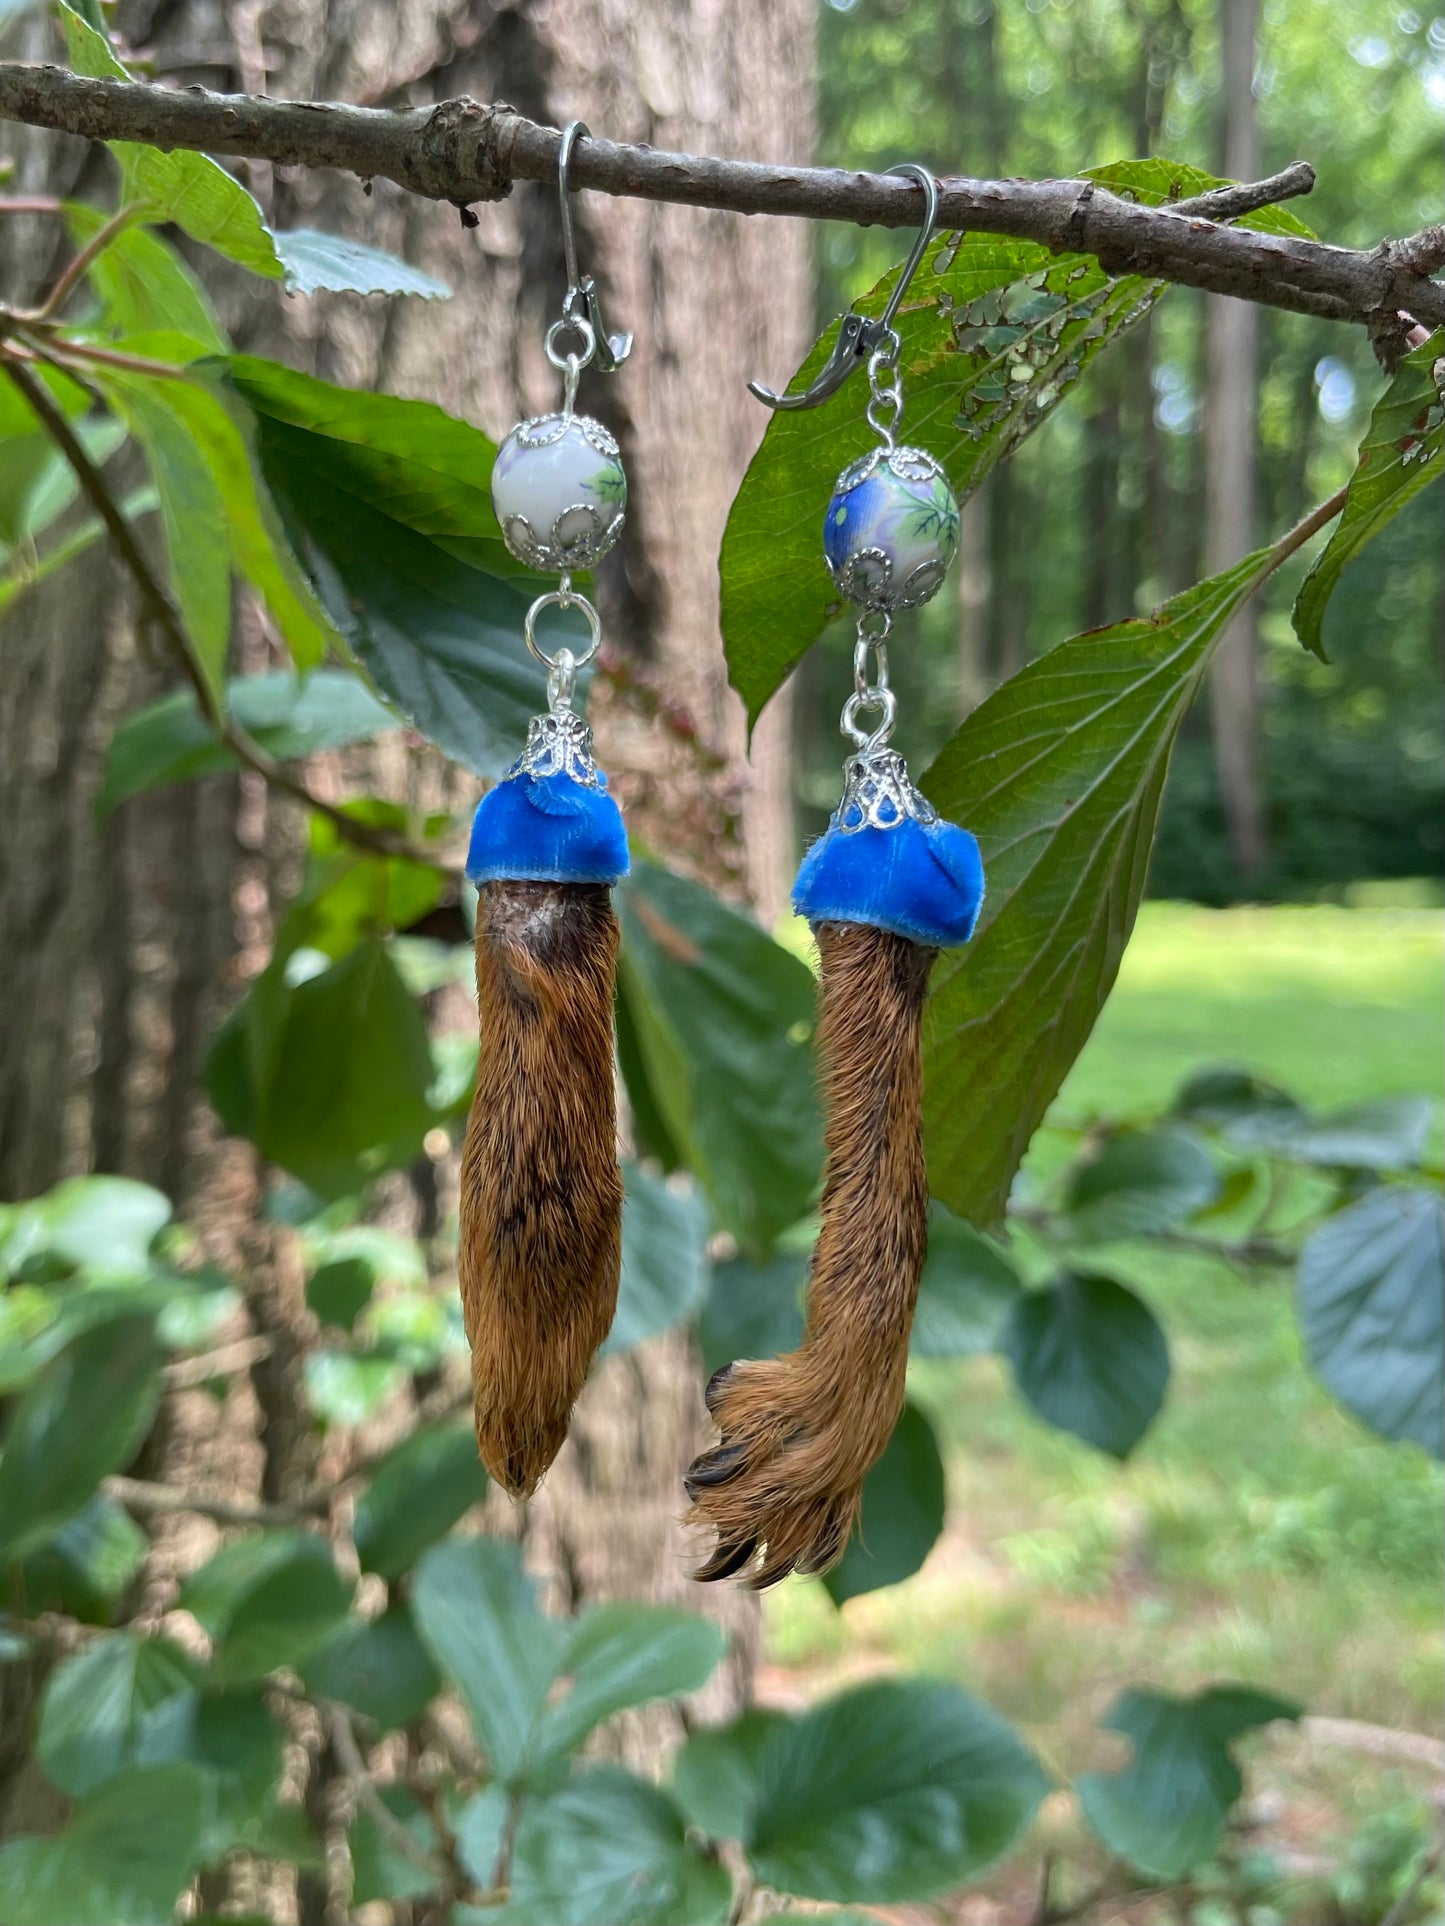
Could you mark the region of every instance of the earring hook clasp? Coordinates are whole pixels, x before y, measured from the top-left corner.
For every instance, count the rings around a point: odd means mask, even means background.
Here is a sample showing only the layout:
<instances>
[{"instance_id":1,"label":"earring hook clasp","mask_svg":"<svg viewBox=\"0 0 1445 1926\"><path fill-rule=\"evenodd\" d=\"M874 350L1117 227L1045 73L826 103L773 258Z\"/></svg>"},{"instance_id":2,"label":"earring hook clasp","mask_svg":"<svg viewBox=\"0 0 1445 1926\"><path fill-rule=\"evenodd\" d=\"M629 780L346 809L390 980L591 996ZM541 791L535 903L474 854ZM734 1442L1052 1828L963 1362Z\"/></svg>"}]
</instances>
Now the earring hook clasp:
<instances>
[{"instance_id":1,"label":"earring hook clasp","mask_svg":"<svg viewBox=\"0 0 1445 1926\"><path fill-rule=\"evenodd\" d=\"M898 338L892 324L932 236L937 217L938 191L934 176L919 164L907 163L887 169L887 174L909 176L919 185L925 197L925 217L908 258L880 316L871 319L851 309L843 316L830 358L806 392L795 395L780 395L755 380L747 384L755 397L774 410L795 410L815 407L838 390L856 368L866 364L877 349L891 345L896 355Z\"/></svg>"},{"instance_id":2,"label":"earring hook clasp","mask_svg":"<svg viewBox=\"0 0 1445 1926\"><path fill-rule=\"evenodd\" d=\"M634 341L631 333L608 334L594 277L579 272L569 176L571 154L578 139L591 137L585 123L575 118L562 131L558 161L558 180L564 261L568 284L563 303L564 320L589 332L595 341L594 365L602 372L615 372L630 353Z\"/></svg>"}]
</instances>

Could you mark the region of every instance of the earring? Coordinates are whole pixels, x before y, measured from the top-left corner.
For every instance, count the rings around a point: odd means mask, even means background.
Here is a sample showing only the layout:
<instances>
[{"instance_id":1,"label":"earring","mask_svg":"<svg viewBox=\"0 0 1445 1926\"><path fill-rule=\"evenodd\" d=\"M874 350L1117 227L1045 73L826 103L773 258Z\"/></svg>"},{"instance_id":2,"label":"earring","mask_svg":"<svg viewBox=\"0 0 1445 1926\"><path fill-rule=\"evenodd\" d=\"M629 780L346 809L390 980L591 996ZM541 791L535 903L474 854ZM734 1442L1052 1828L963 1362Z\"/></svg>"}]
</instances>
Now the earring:
<instances>
[{"instance_id":1,"label":"earring","mask_svg":"<svg viewBox=\"0 0 1445 1926\"><path fill-rule=\"evenodd\" d=\"M525 646L547 670L548 711L531 720L525 750L476 810L466 870L480 892L475 936L481 1055L461 1164L459 1278L471 1359L479 1452L491 1475L516 1498L532 1492L565 1439L572 1407L616 1310L623 1187L617 1161L613 1055L613 999L619 928L609 890L630 868L624 825L592 752L592 733L573 706L578 671L598 653L601 620L590 601L571 587L571 571L595 564L616 543L623 526L627 484L615 440L603 425L573 411L580 373L590 362L610 372L628 355L632 337L606 335L594 283L578 276L568 185L570 149L586 127L573 121L561 139L559 182L568 286L562 315L545 337L548 359L565 375L563 408L515 426L498 451L492 478L493 502L507 547L522 563L561 576L558 588L536 598L524 620ZM536 618L549 607L580 609L591 632L585 653L542 650Z\"/></svg>"},{"instance_id":2,"label":"earring","mask_svg":"<svg viewBox=\"0 0 1445 1926\"><path fill-rule=\"evenodd\" d=\"M842 713L841 730L852 743L840 806L801 864L792 901L812 926L820 952L819 1046L825 1125L825 1168L820 1230L807 1291L806 1333L798 1350L772 1360L732 1363L711 1378L705 1398L722 1438L686 1475L691 1523L713 1528L717 1542L698 1579L741 1577L761 1589L794 1572L823 1572L842 1555L858 1512L863 1478L885 1449L903 1406L909 1338L927 1240L927 1185L921 1137L921 1018L930 970L939 951L971 936L984 891L981 860L974 836L941 819L912 783L902 756L889 747L898 705L888 682L887 640L894 611L918 605L937 593L958 545L959 510L942 467L929 453L896 442L903 402L894 316L935 224L936 186L924 169L905 167L926 196L926 222L881 319L846 315L831 360L807 394L780 398L754 385L754 392L774 407L815 406L866 361L872 393L866 415L880 442L839 476L824 519L824 557L840 592L859 607L854 686Z\"/></svg>"}]
</instances>

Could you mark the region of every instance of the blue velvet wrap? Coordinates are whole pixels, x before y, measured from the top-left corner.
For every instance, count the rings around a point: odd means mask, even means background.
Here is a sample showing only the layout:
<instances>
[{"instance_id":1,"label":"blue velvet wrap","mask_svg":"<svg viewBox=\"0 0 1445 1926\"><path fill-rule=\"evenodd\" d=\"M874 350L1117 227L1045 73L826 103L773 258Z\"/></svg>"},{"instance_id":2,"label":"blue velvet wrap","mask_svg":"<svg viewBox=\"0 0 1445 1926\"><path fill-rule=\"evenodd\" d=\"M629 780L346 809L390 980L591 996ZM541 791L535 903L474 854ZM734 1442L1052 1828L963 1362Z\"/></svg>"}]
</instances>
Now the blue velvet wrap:
<instances>
[{"instance_id":1,"label":"blue velvet wrap","mask_svg":"<svg viewBox=\"0 0 1445 1926\"><path fill-rule=\"evenodd\" d=\"M465 874L474 884L510 880L615 884L629 873L629 855L625 827L616 803L603 787L593 788L560 771L546 776L519 773L501 781L481 799L475 814Z\"/></svg>"},{"instance_id":2,"label":"blue velvet wrap","mask_svg":"<svg viewBox=\"0 0 1445 1926\"><path fill-rule=\"evenodd\" d=\"M833 824L805 854L793 891L793 907L810 921L870 924L931 947L954 947L967 941L973 931L984 895L984 873L977 841L971 833L940 819L926 825L911 817L885 829L869 825L846 833Z\"/></svg>"}]
</instances>

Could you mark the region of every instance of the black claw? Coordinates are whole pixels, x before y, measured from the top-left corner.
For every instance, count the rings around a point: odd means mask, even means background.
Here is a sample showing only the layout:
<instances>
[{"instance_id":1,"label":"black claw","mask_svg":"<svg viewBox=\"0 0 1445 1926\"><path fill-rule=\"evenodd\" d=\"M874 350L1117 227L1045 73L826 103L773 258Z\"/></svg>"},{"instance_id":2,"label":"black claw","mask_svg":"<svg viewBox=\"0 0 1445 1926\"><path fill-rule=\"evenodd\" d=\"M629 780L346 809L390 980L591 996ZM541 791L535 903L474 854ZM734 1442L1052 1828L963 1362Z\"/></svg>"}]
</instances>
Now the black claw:
<instances>
[{"instance_id":1,"label":"black claw","mask_svg":"<svg viewBox=\"0 0 1445 1926\"><path fill-rule=\"evenodd\" d=\"M711 1489L728 1482L743 1466L747 1456L745 1444L724 1445L698 1457L689 1468L684 1481L690 1496L696 1496L696 1489Z\"/></svg>"},{"instance_id":2,"label":"black claw","mask_svg":"<svg viewBox=\"0 0 1445 1926\"><path fill-rule=\"evenodd\" d=\"M717 1404L720 1400L721 1394L736 1367L734 1363L728 1363L715 1372L709 1380L704 1392L705 1403L710 1415L716 1415Z\"/></svg>"},{"instance_id":3,"label":"black claw","mask_svg":"<svg viewBox=\"0 0 1445 1926\"><path fill-rule=\"evenodd\" d=\"M748 1539L732 1545L721 1543L717 1546L708 1562L693 1574L697 1582L711 1582L733 1577L751 1560L756 1549L756 1539Z\"/></svg>"}]
</instances>

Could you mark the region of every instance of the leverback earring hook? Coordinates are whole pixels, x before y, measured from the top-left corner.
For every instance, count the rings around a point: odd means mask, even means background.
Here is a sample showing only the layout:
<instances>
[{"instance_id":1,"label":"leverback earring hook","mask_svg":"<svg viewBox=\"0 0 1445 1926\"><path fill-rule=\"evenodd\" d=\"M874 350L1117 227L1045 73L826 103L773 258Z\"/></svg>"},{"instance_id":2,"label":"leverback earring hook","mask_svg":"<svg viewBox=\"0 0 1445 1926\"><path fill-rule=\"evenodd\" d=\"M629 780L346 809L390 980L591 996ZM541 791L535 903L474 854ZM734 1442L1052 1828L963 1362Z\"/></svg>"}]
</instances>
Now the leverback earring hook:
<instances>
[{"instance_id":1,"label":"leverback earring hook","mask_svg":"<svg viewBox=\"0 0 1445 1926\"><path fill-rule=\"evenodd\" d=\"M779 395L757 381L748 382L749 390L756 398L774 410L795 410L815 407L838 390L855 369L866 364L877 349L897 340L892 323L926 250L936 222L938 193L935 177L919 164L907 163L886 170L888 174L908 176L917 182L925 197L925 217L905 265L880 317L870 318L851 310L843 316L831 356L810 387L799 395Z\"/></svg>"},{"instance_id":2,"label":"leverback earring hook","mask_svg":"<svg viewBox=\"0 0 1445 1926\"><path fill-rule=\"evenodd\" d=\"M569 170L572 151L577 139L590 137L586 124L574 118L562 132L558 162L559 197L564 259L568 285L562 308L565 320L589 332L595 341L594 365L602 372L615 372L630 353L634 341L631 333L608 334L594 277L580 275L573 222Z\"/></svg>"}]
</instances>

